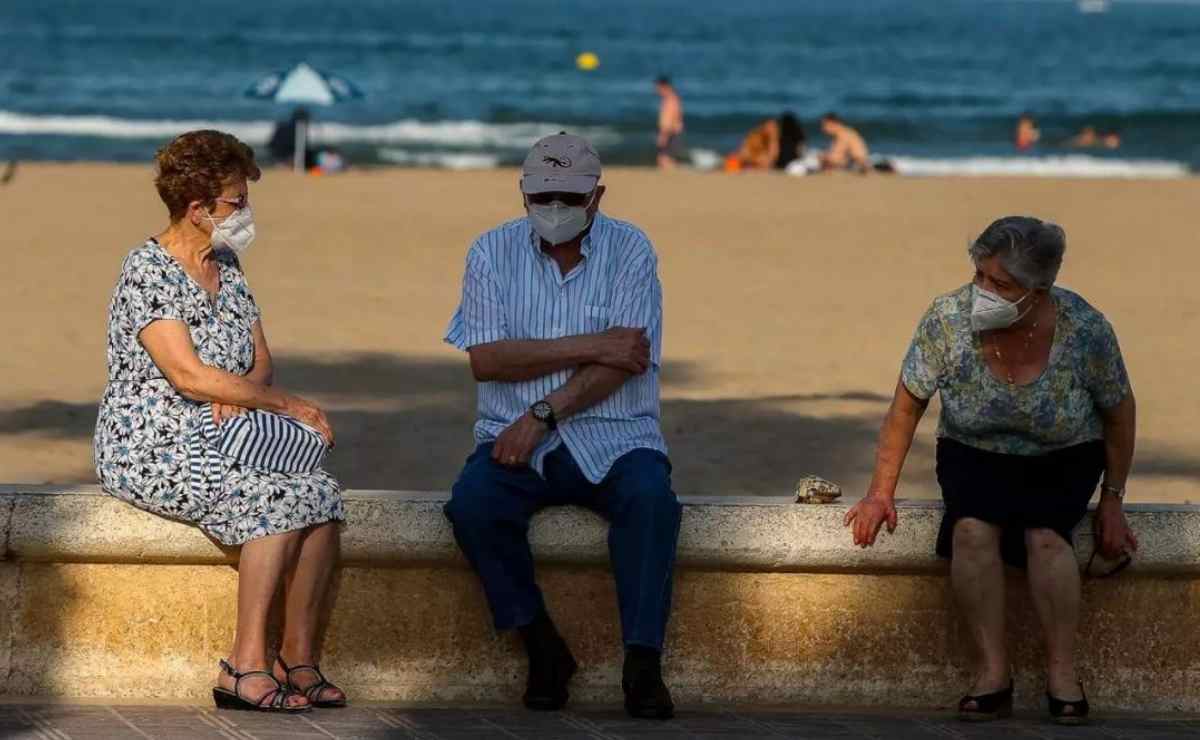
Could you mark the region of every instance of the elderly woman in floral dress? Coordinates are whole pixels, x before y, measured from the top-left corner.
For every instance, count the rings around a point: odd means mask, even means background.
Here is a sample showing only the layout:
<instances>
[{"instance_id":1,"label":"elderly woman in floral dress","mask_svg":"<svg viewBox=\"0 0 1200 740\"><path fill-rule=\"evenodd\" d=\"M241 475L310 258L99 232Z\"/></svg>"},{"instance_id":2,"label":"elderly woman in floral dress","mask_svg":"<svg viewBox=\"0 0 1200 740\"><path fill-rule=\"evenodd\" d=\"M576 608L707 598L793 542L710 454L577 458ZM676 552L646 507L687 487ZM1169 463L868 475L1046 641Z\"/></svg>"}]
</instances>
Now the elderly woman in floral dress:
<instances>
[{"instance_id":1,"label":"elderly woman in floral dress","mask_svg":"<svg viewBox=\"0 0 1200 740\"><path fill-rule=\"evenodd\" d=\"M193 131L178 137L158 153L156 187L171 220L165 229L130 252L124 261L109 309L107 350L108 382L100 406L94 446L97 474L105 491L149 512L192 523L225 546L240 546L237 621L234 644L221 669L213 697L220 707L292 712L345 704L345 695L319 672L315 653L320 610L328 589L339 542L338 524L344 517L339 483L320 468L308 473L281 473L247 467L231 459L205 454L195 433L207 412L219 423L254 408L277 412L310 425L332 444L332 433L324 413L314 403L272 387L272 362L260 316L236 256L253 241L254 228L247 183L261 176L251 149L231 135L215 131ZM283 638L273 663L268 662L267 618L279 584L284 585Z\"/></svg>"},{"instance_id":2,"label":"elderly woman in floral dress","mask_svg":"<svg viewBox=\"0 0 1200 740\"><path fill-rule=\"evenodd\" d=\"M931 396L940 392L942 407L937 446L937 474L946 506L937 553L951 559L951 582L980 659L973 686L958 706L963 720L991 719L1011 714L1013 687L1005 639L1003 563L1027 568L1032 598L1044 632L1047 649L1047 697L1052 719L1063 724L1083 723L1089 707L1075 670L1074 646L1080 603L1080 577L1070 537L1103 479L1096 519L1098 547L1111 558L1138 547L1123 515L1122 500L1134 450L1135 399L1113 329L1103 315L1076 293L1054 286L1066 247L1063 229L1032 217L1007 217L992 223L969 248L975 269L974 282L935 300L921 321L905 359L891 407L883 423L873 480L866 496L846 514L856 545L871 546L882 524L896 528L895 489L916 428Z\"/></svg>"}]
</instances>

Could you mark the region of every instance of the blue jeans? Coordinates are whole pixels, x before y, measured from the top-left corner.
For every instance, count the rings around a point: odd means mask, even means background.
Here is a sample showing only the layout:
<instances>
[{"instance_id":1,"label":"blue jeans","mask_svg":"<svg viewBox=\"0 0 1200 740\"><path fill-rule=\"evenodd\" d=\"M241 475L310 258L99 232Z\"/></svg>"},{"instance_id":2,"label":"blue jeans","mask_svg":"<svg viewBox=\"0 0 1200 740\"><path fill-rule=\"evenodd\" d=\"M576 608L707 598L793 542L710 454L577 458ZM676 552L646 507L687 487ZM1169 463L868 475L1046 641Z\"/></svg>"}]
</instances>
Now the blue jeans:
<instances>
[{"instance_id":1,"label":"blue jeans","mask_svg":"<svg viewBox=\"0 0 1200 740\"><path fill-rule=\"evenodd\" d=\"M544 479L531 469L504 467L491 459L492 443L480 445L468 459L444 510L452 525L457 542L482 581L497 629L511 629L529 624L544 608L543 596L534 579L534 564L527 536L531 517L545 506L580 505L599 513L610 522L608 545L616 583L624 643L662 649L670 607L674 561L682 509L671 489L669 458L656 450L636 449L619 458L601 483L592 485L582 473L564 444L544 458Z\"/></svg>"}]
</instances>

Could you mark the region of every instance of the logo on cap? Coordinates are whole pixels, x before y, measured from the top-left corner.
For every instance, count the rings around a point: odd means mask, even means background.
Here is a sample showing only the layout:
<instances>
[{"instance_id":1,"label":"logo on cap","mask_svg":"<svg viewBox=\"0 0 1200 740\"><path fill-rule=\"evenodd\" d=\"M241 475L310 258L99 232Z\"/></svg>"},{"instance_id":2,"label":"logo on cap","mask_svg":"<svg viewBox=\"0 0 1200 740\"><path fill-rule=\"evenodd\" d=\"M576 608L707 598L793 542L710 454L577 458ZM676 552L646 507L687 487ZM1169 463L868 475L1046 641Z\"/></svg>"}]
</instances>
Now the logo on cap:
<instances>
[{"instance_id":1,"label":"logo on cap","mask_svg":"<svg viewBox=\"0 0 1200 740\"><path fill-rule=\"evenodd\" d=\"M548 155L543 157L543 163L548 163L555 167L568 168L572 166L572 162L570 158L566 157L556 157Z\"/></svg>"}]
</instances>

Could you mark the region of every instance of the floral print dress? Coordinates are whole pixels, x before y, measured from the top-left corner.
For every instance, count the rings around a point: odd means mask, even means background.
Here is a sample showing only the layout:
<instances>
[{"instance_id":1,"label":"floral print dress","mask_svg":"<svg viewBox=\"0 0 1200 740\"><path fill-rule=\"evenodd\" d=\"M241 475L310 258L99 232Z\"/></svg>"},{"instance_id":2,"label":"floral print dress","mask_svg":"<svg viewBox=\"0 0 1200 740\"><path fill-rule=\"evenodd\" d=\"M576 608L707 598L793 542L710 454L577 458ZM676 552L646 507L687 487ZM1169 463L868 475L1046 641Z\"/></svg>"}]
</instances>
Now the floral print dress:
<instances>
[{"instance_id":1,"label":"floral print dress","mask_svg":"<svg viewBox=\"0 0 1200 740\"><path fill-rule=\"evenodd\" d=\"M239 545L256 538L345 519L339 483L322 469L306 474L288 474L248 468L215 454L195 454L201 404L184 397L168 382L139 341L139 333L156 319L185 322L202 363L244 376L254 365L253 326L260 316L234 253L224 249L216 252L221 285L215 298L197 284L162 246L152 239L126 256L109 308L107 347L108 382L101 401L94 441L94 462L103 490L137 507L170 518L193 523L224 545Z\"/></svg>"},{"instance_id":2,"label":"floral print dress","mask_svg":"<svg viewBox=\"0 0 1200 740\"><path fill-rule=\"evenodd\" d=\"M912 395L925 400L940 392L942 407L937 436L996 453L1032 456L1103 438L1103 421L1098 410L1114 407L1130 393L1130 383L1115 333L1106 318L1077 294L1055 286L1050 292L1057 309L1057 321L1047 367L1041 376L1029 384L1012 386L996 378L985 362L979 335L971 329L972 284L936 299L921 320L904 361L900 378Z\"/></svg>"}]
</instances>

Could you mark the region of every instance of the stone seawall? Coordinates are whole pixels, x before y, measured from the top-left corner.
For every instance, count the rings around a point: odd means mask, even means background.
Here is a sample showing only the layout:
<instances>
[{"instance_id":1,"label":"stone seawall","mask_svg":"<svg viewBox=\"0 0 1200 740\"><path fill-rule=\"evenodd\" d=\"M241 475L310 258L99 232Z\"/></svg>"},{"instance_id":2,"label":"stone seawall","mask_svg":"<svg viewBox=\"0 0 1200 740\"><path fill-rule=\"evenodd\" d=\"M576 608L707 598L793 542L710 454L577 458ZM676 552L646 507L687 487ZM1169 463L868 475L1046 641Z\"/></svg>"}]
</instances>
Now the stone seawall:
<instances>
[{"instance_id":1,"label":"stone seawall","mask_svg":"<svg viewBox=\"0 0 1200 740\"><path fill-rule=\"evenodd\" d=\"M867 551L854 547L841 524L845 505L797 506L787 498L685 498L667 661L669 682L681 702L828 703L947 706L957 700L969 676L966 639L951 602L944 564L931 554L942 508L933 502L902 502L898 531ZM223 550L192 527L146 514L87 487L0 486L0 696L153 697L204 701L231 637L235 612L236 551ZM440 509L445 494L351 490L345 494L349 516L322 666L356 698L381 700L515 702L524 684L524 659L514 636L494 634L480 590L456 549ZM1143 545L1136 563L1117 578L1085 582L1085 611L1079 644L1089 696L1100 706L1134 710L1200 710L1200 506L1132 505L1129 518ZM548 605L582 664L571 693L583 702L618 700L621 648L603 521L582 509L558 509L538 515L531 534ZM1037 626L1021 576L1009 581L1009 618L1020 703L1035 706L1044 691ZM1091 551L1093 537L1086 522L1075 539L1081 564Z\"/></svg>"}]
</instances>

